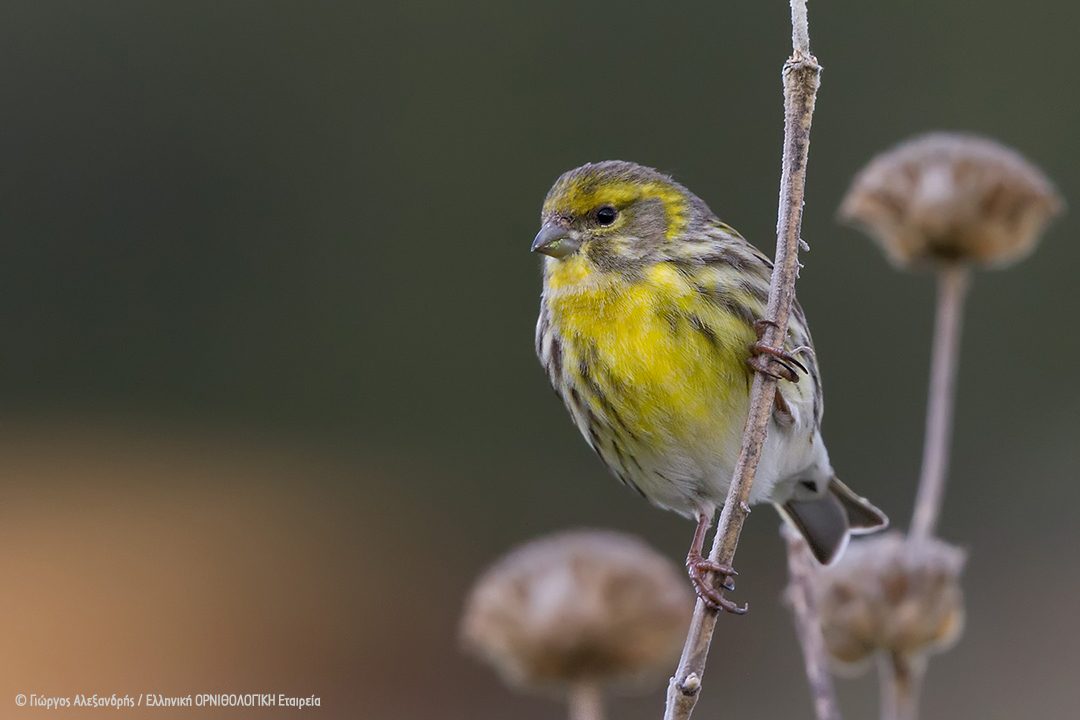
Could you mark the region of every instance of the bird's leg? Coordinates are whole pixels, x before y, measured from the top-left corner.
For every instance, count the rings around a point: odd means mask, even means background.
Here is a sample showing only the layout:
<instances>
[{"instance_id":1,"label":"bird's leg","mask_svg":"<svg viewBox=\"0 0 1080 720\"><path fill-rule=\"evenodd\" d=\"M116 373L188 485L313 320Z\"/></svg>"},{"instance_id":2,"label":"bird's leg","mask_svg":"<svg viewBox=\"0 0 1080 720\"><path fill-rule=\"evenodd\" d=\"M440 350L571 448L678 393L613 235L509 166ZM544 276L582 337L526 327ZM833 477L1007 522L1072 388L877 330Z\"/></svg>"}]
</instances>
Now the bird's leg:
<instances>
[{"instance_id":1,"label":"bird's leg","mask_svg":"<svg viewBox=\"0 0 1080 720\"><path fill-rule=\"evenodd\" d=\"M753 369L776 379L783 379L793 382L798 382L799 376L796 368L806 374L807 370L792 354L781 349L764 344L763 339L767 326L778 327L773 321L765 319L755 320L753 325L757 336L757 341L749 345L751 355L747 362ZM773 357L772 362L762 356L767 355Z\"/></svg>"},{"instance_id":2,"label":"bird's leg","mask_svg":"<svg viewBox=\"0 0 1080 720\"><path fill-rule=\"evenodd\" d=\"M732 578L738 574L730 565L725 565L711 561L703 555L705 538L711 522L711 517L703 513L698 515L698 522L691 547L686 560L686 565L690 579L698 596L714 609L722 609L735 614L743 614L748 611L746 606L741 607L724 597L723 590L735 590ZM709 578L709 572L715 572L723 578L721 588L715 588Z\"/></svg>"}]
</instances>

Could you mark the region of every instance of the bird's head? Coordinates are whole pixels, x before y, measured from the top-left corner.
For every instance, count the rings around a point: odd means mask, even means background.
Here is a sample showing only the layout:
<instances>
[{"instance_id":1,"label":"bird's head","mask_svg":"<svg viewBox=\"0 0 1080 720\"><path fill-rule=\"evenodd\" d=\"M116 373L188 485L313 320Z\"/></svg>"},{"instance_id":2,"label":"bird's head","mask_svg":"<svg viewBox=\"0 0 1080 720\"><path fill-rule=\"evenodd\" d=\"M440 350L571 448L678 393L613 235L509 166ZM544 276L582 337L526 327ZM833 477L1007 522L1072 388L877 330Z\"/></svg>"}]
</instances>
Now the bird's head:
<instances>
[{"instance_id":1,"label":"bird's head","mask_svg":"<svg viewBox=\"0 0 1080 720\"><path fill-rule=\"evenodd\" d=\"M542 226L532 245L532 250L558 260L585 258L600 269L625 269L655 261L666 255L668 248L681 241L693 227L711 215L707 207L687 189L658 171L629 162L606 161L583 165L562 175L548 193L541 216Z\"/></svg>"}]
</instances>

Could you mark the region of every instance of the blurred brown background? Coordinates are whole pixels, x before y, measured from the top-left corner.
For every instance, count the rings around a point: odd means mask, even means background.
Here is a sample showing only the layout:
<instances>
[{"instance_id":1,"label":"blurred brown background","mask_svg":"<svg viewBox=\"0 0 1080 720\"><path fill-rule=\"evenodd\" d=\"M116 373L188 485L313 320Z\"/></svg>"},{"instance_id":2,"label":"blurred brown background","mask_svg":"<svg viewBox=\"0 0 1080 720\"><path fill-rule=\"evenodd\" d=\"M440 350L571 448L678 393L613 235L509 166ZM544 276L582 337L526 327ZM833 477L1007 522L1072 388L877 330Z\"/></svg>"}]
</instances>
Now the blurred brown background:
<instances>
[{"instance_id":1,"label":"blurred brown background","mask_svg":"<svg viewBox=\"0 0 1080 720\"><path fill-rule=\"evenodd\" d=\"M673 173L759 246L772 251L782 123L779 69L789 50L788 8L783 0L729 3L439 3L49 2L8 0L0 12L0 718L22 716L13 695L263 693L321 696L317 717L493 719L561 717L562 707L505 691L489 670L459 656L455 628L464 593L477 573L512 544L562 528L597 525L636 532L679 561L693 532L688 522L649 507L610 478L573 429L532 354L539 284L536 258L528 253L543 195L560 172L589 160L629 158ZM814 327L828 398L825 432L839 473L906 526L920 457L933 285L928 277L896 274L865 239L832 218L850 176L875 152L925 129L972 129L1019 148L1047 171L1074 207L1080 182L1079 108L1073 47L1080 6L1066 1L847 2L811 3L812 44L825 69L813 133L804 234L811 245L798 293ZM1076 382L1080 247L1072 238L1073 213L1054 225L1037 254L1013 270L976 278L966 330L953 469L941 533L970 549L967 634L956 649L933 662L925 703L928 718L1073 718L1079 701L1080 389ZM739 554L739 596L753 612L721 623L698 716L755 718L810 717L808 694L789 617L778 601L785 577L775 515L765 508L751 516ZM875 681L841 681L842 702L850 718L875 715ZM617 706L620 719L659 717L660 693ZM268 717L267 711L191 710L213 716Z\"/></svg>"}]
</instances>

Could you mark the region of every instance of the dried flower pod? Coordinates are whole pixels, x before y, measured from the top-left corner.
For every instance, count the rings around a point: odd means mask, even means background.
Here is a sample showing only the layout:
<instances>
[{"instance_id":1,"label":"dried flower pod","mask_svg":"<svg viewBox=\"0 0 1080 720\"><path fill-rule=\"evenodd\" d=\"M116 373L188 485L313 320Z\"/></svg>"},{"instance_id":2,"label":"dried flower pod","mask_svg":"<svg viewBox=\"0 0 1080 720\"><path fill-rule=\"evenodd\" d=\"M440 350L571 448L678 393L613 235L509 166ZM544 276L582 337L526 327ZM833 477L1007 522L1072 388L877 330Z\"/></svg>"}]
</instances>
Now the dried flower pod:
<instances>
[{"instance_id":1,"label":"dried flower pod","mask_svg":"<svg viewBox=\"0 0 1080 720\"><path fill-rule=\"evenodd\" d=\"M693 606L693 598L685 579L672 562L636 538L608 531L574 531L533 541L509 553L479 578L468 599L462 624L462 635L467 648L492 664L510 684L530 689L599 683L637 686L666 677L677 660Z\"/></svg>"},{"instance_id":2,"label":"dried flower pod","mask_svg":"<svg viewBox=\"0 0 1080 720\"><path fill-rule=\"evenodd\" d=\"M1019 153L992 140L963 134L938 132L920 136L877 156L856 176L841 205L839 219L862 228L880 244L894 264L903 267L931 266L945 262L963 261L998 267L1014 263L1032 252L1048 220L1063 209L1063 202L1046 176Z\"/></svg>"},{"instance_id":3,"label":"dried flower pod","mask_svg":"<svg viewBox=\"0 0 1080 720\"><path fill-rule=\"evenodd\" d=\"M959 578L966 558L963 551L938 539L912 540L894 532L853 543L835 566L820 568L813 577L815 599L821 614L822 631L830 657L840 665L860 663L879 650L910 657L947 649L958 639L963 626L964 610Z\"/></svg>"}]
</instances>

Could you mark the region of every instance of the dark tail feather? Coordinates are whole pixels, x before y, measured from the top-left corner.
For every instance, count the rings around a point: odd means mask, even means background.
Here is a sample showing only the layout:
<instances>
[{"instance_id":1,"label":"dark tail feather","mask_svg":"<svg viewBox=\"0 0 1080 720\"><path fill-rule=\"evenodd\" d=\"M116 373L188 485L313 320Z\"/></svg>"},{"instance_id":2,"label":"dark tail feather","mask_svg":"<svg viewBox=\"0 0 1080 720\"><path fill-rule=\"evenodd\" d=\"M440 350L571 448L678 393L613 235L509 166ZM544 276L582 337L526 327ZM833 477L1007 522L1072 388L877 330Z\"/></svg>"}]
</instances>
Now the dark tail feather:
<instances>
[{"instance_id":1,"label":"dark tail feather","mask_svg":"<svg viewBox=\"0 0 1080 720\"><path fill-rule=\"evenodd\" d=\"M861 534L881 530L888 526L888 519L881 511L866 500L856 494L834 477L829 483L829 492L822 497L808 500L789 500L779 510L802 534L817 560L823 564L830 564L837 559L843 550L850 534Z\"/></svg>"},{"instance_id":2,"label":"dark tail feather","mask_svg":"<svg viewBox=\"0 0 1080 720\"><path fill-rule=\"evenodd\" d=\"M850 532L854 534L864 534L886 529L889 524L889 519L883 512L864 498L855 493L838 479L833 477L829 485L830 494L838 498L844 508Z\"/></svg>"}]
</instances>

